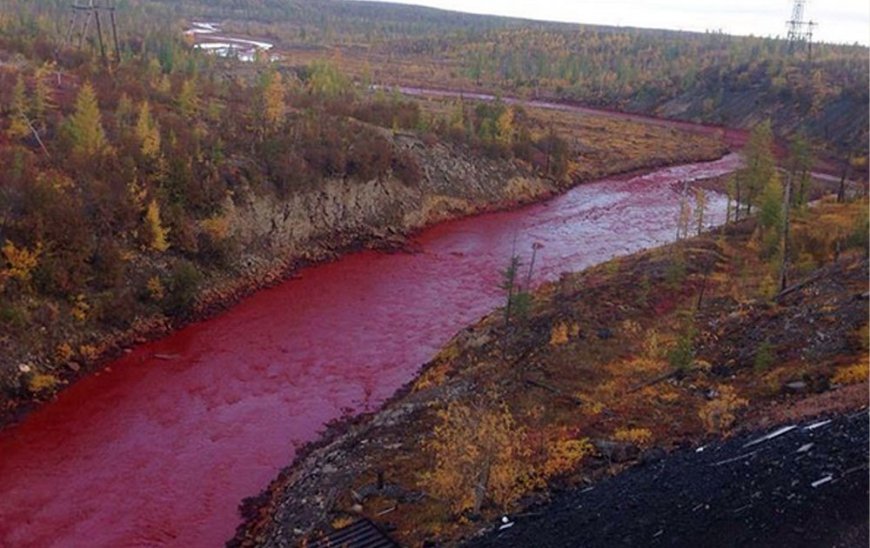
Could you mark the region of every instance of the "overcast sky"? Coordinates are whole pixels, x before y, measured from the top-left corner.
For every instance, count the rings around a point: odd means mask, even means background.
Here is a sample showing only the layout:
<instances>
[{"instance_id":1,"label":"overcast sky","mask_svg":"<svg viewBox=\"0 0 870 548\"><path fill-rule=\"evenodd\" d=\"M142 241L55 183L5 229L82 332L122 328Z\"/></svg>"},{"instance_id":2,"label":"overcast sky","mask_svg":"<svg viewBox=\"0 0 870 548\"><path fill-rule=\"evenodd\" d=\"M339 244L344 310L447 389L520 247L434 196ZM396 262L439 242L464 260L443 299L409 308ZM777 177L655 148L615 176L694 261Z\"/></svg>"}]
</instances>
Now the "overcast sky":
<instances>
[{"instance_id":1,"label":"overcast sky","mask_svg":"<svg viewBox=\"0 0 870 548\"><path fill-rule=\"evenodd\" d=\"M467 12L506 15L526 18L596 24L689 30L695 31L720 30L730 34L753 34L757 36L785 36L787 31L785 21L791 18L792 0L555 0L387 0ZM819 41L870 44L870 0L809 0L805 17L819 23L815 30L816 37Z\"/></svg>"}]
</instances>

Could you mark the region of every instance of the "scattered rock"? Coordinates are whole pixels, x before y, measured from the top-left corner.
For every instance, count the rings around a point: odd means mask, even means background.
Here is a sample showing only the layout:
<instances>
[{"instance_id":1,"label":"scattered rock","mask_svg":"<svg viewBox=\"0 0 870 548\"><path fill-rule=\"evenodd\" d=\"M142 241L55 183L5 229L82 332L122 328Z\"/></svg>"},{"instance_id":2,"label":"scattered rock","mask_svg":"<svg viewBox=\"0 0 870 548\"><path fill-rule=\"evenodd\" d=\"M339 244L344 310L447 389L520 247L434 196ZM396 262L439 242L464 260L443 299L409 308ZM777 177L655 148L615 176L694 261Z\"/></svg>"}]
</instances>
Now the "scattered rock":
<instances>
[{"instance_id":1,"label":"scattered rock","mask_svg":"<svg viewBox=\"0 0 870 548\"><path fill-rule=\"evenodd\" d=\"M793 393L797 394L807 392L807 384L802 381L795 381L784 384L784 391L788 393Z\"/></svg>"},{"instance_id":2,"label":"scattered rock","mask_svg":"<svg viewBox=\"0 0 870 548\"><path fill-rule=\"evenodd\" d=\"M643 452L639 461L643 464L653 464L661 461L666 458L667 454L665 450L659 447L654 447Z\"/></svg>"},{"instance_id":3,"label":"scattered rock","mask_svg":"<svg viewBox=\"0 0 870 548\"><path fill-rule=\"evenodd\" d=\"M612 338L613 336L612 330L608 328L601 328L597 330L597 337L602 340L608 340Z\"/></svg>"},{"instance_id":4,"label":"scattered rock","mask_svg":"<svg viewBox=\"0 0 870 548\"><path fill-rule=\"evenodd\" d=\"M614 463L628 462L637 459L640 454L640 450L638 446L634 444L609 440L598 439L593 441L593 444L602 456Z\"/></svg>"}]
</instances>

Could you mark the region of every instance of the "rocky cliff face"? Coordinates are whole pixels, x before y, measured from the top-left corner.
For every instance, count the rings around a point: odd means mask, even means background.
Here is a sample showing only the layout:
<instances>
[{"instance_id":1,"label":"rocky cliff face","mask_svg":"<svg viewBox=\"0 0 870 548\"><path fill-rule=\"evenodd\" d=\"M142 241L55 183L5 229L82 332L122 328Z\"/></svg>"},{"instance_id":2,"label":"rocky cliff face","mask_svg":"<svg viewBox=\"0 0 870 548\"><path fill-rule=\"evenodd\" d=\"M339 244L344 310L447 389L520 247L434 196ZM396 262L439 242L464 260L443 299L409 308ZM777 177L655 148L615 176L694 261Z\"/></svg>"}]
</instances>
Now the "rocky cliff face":
<instances>
[{"instance_id":1,"label":"rocky cliff face","mask_svg":"<svg viewBox=\"0 0 870 548\"><path fill-rule=\"evenodd\" d=\"M509 162L482 158L461 147L442 143L427 145L415 137L400 135L394 138L394 145L412 153L423 173L418 185L409 185L392 176L363 182L341 179L331 179L316 187L281 198L272 194L258 195L251 193L243 200L228 202L226 210L243 252L241 260L253 263L319 258L323 253L340 251L359 246L398 245L406 235L438 222L483 211L509 207L537 200L555 193L560 188L556 183L535 177Z\"/></svg>"}]
</instances>

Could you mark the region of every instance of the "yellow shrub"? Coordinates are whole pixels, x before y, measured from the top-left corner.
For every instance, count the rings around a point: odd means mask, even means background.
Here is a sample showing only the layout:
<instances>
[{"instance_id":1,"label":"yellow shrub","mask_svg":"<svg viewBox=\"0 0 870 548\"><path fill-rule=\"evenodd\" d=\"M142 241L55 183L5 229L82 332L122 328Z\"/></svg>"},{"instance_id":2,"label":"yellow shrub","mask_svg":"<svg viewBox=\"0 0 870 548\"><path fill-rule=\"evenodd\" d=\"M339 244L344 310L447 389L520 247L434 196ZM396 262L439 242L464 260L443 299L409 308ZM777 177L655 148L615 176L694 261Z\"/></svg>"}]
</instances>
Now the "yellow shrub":
<instances>
[{"instance_id":1,"label":"yellow shrub","mask_svg":"<svg viewBox=\"0 0 870 548\"><path fill-rule=\"evenodd\" d=\"M39 393L47 390L51 390L55 388L59 381L54 375L48 374L37 373L29 380L28 385L29 390L33 393Z\"/></svg>"},{"instance_id":2,"label":"yellow shrub","mask_svg":"<svg viewBox=\"0 0 870 548\"><path fill-rule=\"evenodd\" d=\"M68 362L73 356L74 352L70 344L65 342L59 345L58 346L55 351L55 356L58 362Z\"/></svg>"},{"instance_id":3,"label":"yellow shrub","mask_svg":"<svg viewBox=\"0 0 870 548\"><path fill-rule=\"evenodd\" d=\"M438 414L440 422L435 428L433 439L425 444L426 450L434 457L435 465L433 470L421 476L421 486L434 496L449 502L451 511L458 514L475 506L478 485L483 484L485 488L484 497L501 508L508 507L526 492L539 485L539 481L528 463L531 453L524 431L517 426L510 411L503 404L492 407L470 405L453 401Z\"/></svg>"},{"instance_id":4,"label":"yellow shrub","mask_svg":"<svg viewBox=\"0 0 870 548\"><path fill-rule=\"evenodd\" d=\"M165 295L165 291L162 282L158 276L153 276L147 281L146 288L151 299L155 301L161 301Z\"/></svg>"},{"instance_id":5,"label":"yellow shrub","mask_svg":"<svg viewBox=\"0 0 870 548\"><path fill-rule=\"evenodd\" d=\"M868 367L868 359L866 355L857 363L849 366L838 368L832 378L833 383L842 385L855 384L867 381L870 374L870 367Z\"/></svg>"},{"instance_id":6,"label":"yellow shrub","mask_svg":"<svg viewBox=\"0 0 870 548\"><path fill-rule=\"evenodd\" d=\"M230 222L228 218L221 216L217 216L200 221L200 226L213 242L222 242L228 238L230 231Z\"/></svg>"},{"instance_id":7,"label":"yellow shrub","mask_svg":"<svg viewBox=\"0 0 870 548\"><path fill-rule=\"evenodd\" d=\"M75 320L82 322L86 320L88 315L90 308L85 299L84 295L78 295L75 300L72 308L70 313Z\"/></svg>"},{"instance_id":8,"label":"yellow shrub","mask_svg":"<svg viewBox=\"0 0 870 548\"><path fill-rule=\"evenodd\" d=\"M333 519L330 525L334 530L342 529L350 525L356 521L356 518L349 516L340 516L334 519Z\"/></svg>"},{"instance_id":9,"label":"yellow shrub","mask_svg":"<svg viewBox=\"0 0 870 548\"><path fill-rule=\"evenodd\" d=\"M442 362L427 369L414 384L414 391L421 391L434 386L438 386L444 383L447 378L447 374L451 367L450 363L446 362Z\"/></svg>"},{"instance_id":10,"label":"yellow shrub","mask_svg":"<svg viewBox=\"0 0 870 548\"><path fill-rule=\"evenodd\" d=\"M551 335L549 343L552 346L557 346L566 344L568 341L568 326L566 322L561 322L554 325L551 330Z\"/></svg>"},{"instance_id":11,"label":"yellow shrub","mask_svg":"<svg viewBox=\"0 0 870 548\"><path fill-rule=\"evenodd\" d=\"M658 360L662 359L666 356L669 345L669 341L660 335L657 330L653 329L647 330L645 339L643 343L643 350L646 357L651 360Z\"/></svg>"},{"instance_id":12,"label":"yellow shrub","mask_svg":"<svg viewBox=\"0 0 870 548\"><path fill-rule=\"evenodd\" d=\"M87 344L79 346L79 355L86 361L92 361L96 359L99 354L98 350L95 346Z\"/></svg>"},{"instance_id":13,"label":"yellow shrub","mask_svg":"<svg viewBox=\"0 0 870 548\"><path fill-rule=\"evenodd\" d=\"M659 392L656 396L660 402L668 405L676 403L680 398L680 394L673 390L667 390L663 392Z\"/></svg>"},{"instance_id":14,"label":"yellow shrub","mask_svg":"<svg viewBox=\"0 0 870 548\"><path fill-rule=\"evenodd\" d=\"M612 437L617 441L635 444L640 447L648 447L652 440L652 432L645 428L631 428L627 429L623 429L617 430Z\"/></svg>"},{"instance_id":15,"label":"yellow shrub","mask_svg":"<svg viewBox=\"0 0 870 548\"><path fill-rule=\"evenodd\" d=\"M748 400L738 397L735 391L732 387L725 385L721 385L717 387L720 397L708 402L700 409L698 414L708 432L723 432L729 430L735 422L736 418L736 412L740 409L748 405Z\"/></svg>"},{"instance_id":16,"label":"yellow shrub","mask_svg":"<svg viewBox=\"0 0 870 548\"><path fill-rule=\"evenodd\" d=\"M542 474L545 478L549 478L570 472L575 469L582 459L594 452L594 448L591 442L586 438L580 439L558 439L548 444L547 449L547 457L542 470Z\"/></svg>"},{"instance_id":17,"label":"yellow shrub","mask_svg":"<svg viewBox=\"0 0 870 548\"><path fill-rule=\"evenodd\" d=\"M583 403L582 405L585 413L589 415L594 416L600 414L604 411L605 407L603 403L599 401L589 399L584 397L586 395L578 394L577 396Z\"/></svg>"},{"instance_id":18,"label":"yellow shrub","mask_svg":"<svg viewBox=\"0 0 870 548\"><path fill-rule=\"evenodd\" d=\"M641 333L642 329L641 325L636 321L629 319L622 322L622 331L628 335L634 337L638 336Z\"/></svg>"},{"instance_id":19,"label":"yellow shrub","mask_svg":"<svg viewBox=\"0 0 870 548\"><path fill-rule=\"evenodd\" d=\"M38 263L38 259L42 252L42 248L40 243L34 250L29 250L25 248L18 248L12 242L7 240L2 248L2 253L7 265L5 271L5 275L10 278L15 279L26 285L30 282L32 274Z\"/></svg>"}]
</instances>

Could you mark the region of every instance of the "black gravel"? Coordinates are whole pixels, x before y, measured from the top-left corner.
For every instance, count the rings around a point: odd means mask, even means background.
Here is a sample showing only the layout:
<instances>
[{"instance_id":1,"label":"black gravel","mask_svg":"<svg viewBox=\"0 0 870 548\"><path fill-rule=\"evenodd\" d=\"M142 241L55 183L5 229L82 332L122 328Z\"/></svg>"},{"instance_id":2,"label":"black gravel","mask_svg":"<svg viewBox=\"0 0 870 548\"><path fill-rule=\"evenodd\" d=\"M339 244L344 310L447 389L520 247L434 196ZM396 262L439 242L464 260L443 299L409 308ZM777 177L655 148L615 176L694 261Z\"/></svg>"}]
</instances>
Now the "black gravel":
<instances>
[{"instance_id":1,"label":"black gravel","mask_svg":"<svg viewBox=\"0 0 870 548\"><path fill-rule=\"evenodd\" d=\"M795 547L868 547L868 418L867 411L833 418L827 424L805 423L771 440L748 444L775 430L741 436L703 448L681 451L655 463L641 465L595 484L592 488L556 495L551 502L515 519L513 526L467 543L471 546L556 547L673 546L700 547L751 547L762 546Z\"/></svg>"}]
</instances>

